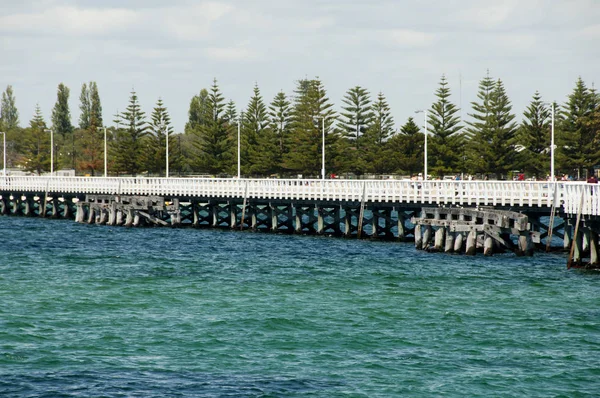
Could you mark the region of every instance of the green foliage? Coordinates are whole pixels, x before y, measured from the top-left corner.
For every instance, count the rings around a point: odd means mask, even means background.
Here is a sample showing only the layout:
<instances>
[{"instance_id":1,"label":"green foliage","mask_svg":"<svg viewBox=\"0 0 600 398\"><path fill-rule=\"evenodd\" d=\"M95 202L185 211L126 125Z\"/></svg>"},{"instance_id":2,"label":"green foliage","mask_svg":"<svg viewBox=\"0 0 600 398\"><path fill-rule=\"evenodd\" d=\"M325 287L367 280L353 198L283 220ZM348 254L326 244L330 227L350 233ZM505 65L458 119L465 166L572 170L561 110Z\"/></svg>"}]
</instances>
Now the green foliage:
<instances>
[{"instance_id":1,"label":"green foliage","mask_svg":"<svg viewBox=\"0 0 600 398\"><path fill-rule=\"evenodd\" d=\"M411 176L423 171L424 141L424 135L414 121L413 117L409 117L408 121L400 128L400 133L390 138L387 142L387 146L384 158L388 159L390 171L400 174L407 174Z\"/></svg>"},{"instance_id":2,"label":"green foliage","mask_svg":"<svg viewBox=\"0 0 600 398\"><path fill-rule=\"evenodd\" d=\"M68 166L75 169L75 145L73 133L73 127L71 123L71 116L68 102L70 91L63 83L58 84L57 100L53 109L51 118L55 141L56 145L59 149L58 156L55 160L56 164L55 168L58 169Z\"/></svg>"},{"instance_id":3,"label":"green foliage","mask_svg":"<svg viewBox=\"0 0 600 398\"><path fill-rule=\"evenodd\" d=\"M244 114L243 123L243 133L248 150L248 163L243 169L248 173L255 176L268 176L278 171L280 162L278 155L277 137L271 129L269 125L267 110L260 92L258 86L254 86L253 95L248 104L247 110Z\"/></svg>"},{"instance_id":4,"label":"green foliage","mask_svg":"<svg viewBox=\"0 0 600 398\"><path fill-rule=\"evenodd\" d=\"M225 115L224 99L217 84L217 80L213 79L213 84L207 98L205 114L210 115L210 117L205 123L199 124L191 130L196 136L195 146L198 156L197 166L200 171L212 174L223 173L233 168L231 145L232 141L229 125Z\"/></svg>"},{"instance_id":5,"label":"green foliage","mask_svg":"<svg viewBox=\"0 0 600 398\"><path fill-rule=\"evenodd\" d=\"M116 133L115 141L113 142L112 149L114 160L114 169L119 173L126 173L132 175L138 174L144 170L145 156L144 138L147 134L147 125L145 119L145 113L140 110L137 94L132 90L129 104L126 110L116 115L115 123L124 127L119 127Z\"/></svg>"},{"instance_id":6,"label":"green foliage","mask_svg":"<svg viewBox=\"0 0 600 398\"><path fill-rule=\"evenodd\" d=\"M469 115L476 121L468 123L470 127L467 131L467 136L471 138L468 152L470 172L486 174L491 173L499 177L507 174L514 166L516 155L515 137L517 126L514 121L515 115L511 113L512 107L501 80L493 81L488 75L480 83L480 90L478 96L480 103L472 102L474 113Z\"/></svg>"},{"instance_id":7,"label":"green foliage","mask_svg":"<svg viewBox=\"0 0 600 398\"><path fill-rule=\"evenodd\" d=\"M290 103L283 92L279 92L274 98L269 107L270 129L275 139L277 148L274 156L278 166L278 172L282 172L283 159L289 151L291 136L290 128L291 118L291 112Z\"/></svg>"},{"instance_id":8,"label":"green foliage","mask_svg":"<svg viewBox=\"0 0 600 398\"><path fill-rule=\"evenodd\" d=\"M51 156L50 157L51 144L51 139L50 134L47 130L47 126L40 109L39 104L37 104L34 116L31 120L29 127L25 129L22 139L23 146L21 148L22 152L22 156L17 163L27 171L37 173L38 175L50 170Z\"/></svg>"},{"instance_id":9,"label":"green foliage","mask_svg":"<svg viewBox=\"0 0 600 398\"><path fill-rule=\"evenodd\" d=\"M17 128L19 124L19 113L16 107L16 99L14 95L12 86L8 85L6 89L2 94L2 99L0 105L0 131L9 131Z\"/></svg>"},{"instance_id":10,"label":"green foliage","mask_svg":"<svg viewBox=\"0 0 600 398\"><path fill-rule=\"evenodd\" d=\"M590 122L598 103L598 98L595 92L589 90L581 78L579 78L573 91L569 96L567 103L563 106L562 119L560 126L560 131L558 135L558 159L561 169L567 172L571 172L572 170L580 176L584 176L586 171L588 171L600 163L600 157L598 151L598 136L597 131Z\"/></svg>"},{"instance_id":11,"label":"green foliage","mask_svg":"<svg viewBox=\"0 0 600 398\"><path fill-rule=\"evenodd\" d=\"M212 118L212 117L209 105L209 94L206 89L202 89L199 94L193 97L190 103L188 114L188 121L185 127L185 134L197 134L197 130L200 126L204 126L208 124Z\"/></svg>"},{"instance_id":12,"label":"green foliage","mask_svg":"<svg viewBox=\"0 0 600 398\"><path fill-rule=\"evenodd\" d=\"M102 107L96 82L91 81L89 84L83 83L80 95L80 109L79 128L83 130L87 130L91 128L97 128L103 126Z\"/></svg>"},{"instance_id":13,"label":"green foliage","mask_svg":"<svg viewBox=\"0 0 600 398\"><path fill-rule=\"evenodd\" d=\"M355 142L355 146L359 149L360 145L359 138L366 132L367 128L371 123L373 116L371 109L371 104L369 92L360 86L356 86L347 92L342 100L343 104L339 120L339 126L342 132L341 136Z\"/></svg>"},{"instance_id":14,"label":"green foliage","mask_svg":"<svg viewBox=\"0 0 600 398\"><path fill-rule=\"evenodd\" d=\"M377 99L372 105L370 109L370 121L363 136L358 139L363 143L360 146L359 155L362 165L364 163L366 171L370 173L382 174L391 172L385 153L386 142L392 135L394 131L394 123L390 108L383 93L379 92Z\"/></svg>"},{"instance_id":15,"label":"green foliage","mask_svg":"<svg viewBox=\"0 0 600 398\"><path fill-rule=\"evenodd\" d=\"M102 108L98 90L96 82L87 83L82 84L80 96L80 106L79 129L74 132L76 144L74 150L76 161L76 168L92 176L97 175L98 171L104 168L104 138ZM107 133L107 138L115 135Z\"/></svg>"},{"instance_id":16,"label":"green foliage","mask_svg":"<svg viewBox=\"0 0 600 398\"><path fill-rule=\"evenodd\" d=\"M449 99L451 93L445 76L442 75L436 94L437 100L432 106L428 114L428 133L431 135L428 139L428 172L441 177L448 174L455 174L461 169L463 158L463 154L464 138L460 132L462 128L460 124L460 119L457 113L459 110Z\"/></svg>"},{"instance_id":17,"label":"green foliage","mask_svg":"<svg viewBox=\"0 0 600 398\"><path fill-rule=\"evenodd\" d=\"M322 128L324 123L326 171L337 172L335 158L336 160L335 145L338 138L331 128L336 114L332 109L332 105L326 95L326 91L319 78L312 80L301 80L297 83L292 114L290 150L284 157L284 167L291 172L301 174L306 177L321 177L323 134Z\"/></svg>"},{"instance_id":18,"label":"green foliage","mask_svg":"<svg viewBox=\"0 0 600 398\"><path fill-rule=\"evenodd\" d=\"M521 170L529 175L533 175L538 179L543 178L548 174L550 161L550 133L551 110L542 101L540 93L536 91L529 105L524 113L524 117L517 134L517 142L520 150L517 155L517 169Z\"/></svg>"},{"instance_id":19,"label":"green foliage","mask_svg":"<svg viewBox=\"0 0 600 398\"><path fill-rule=\"evenodd\" d=\"M364 158L362 151L362 137L367 132L367 128L371 125L373 116L371 108L370 94L367 90L359 86L349 89L342 100L343 104L338 124L338 129L343 141L339 143L340 145L339 151L345 155L338 160L344 171L347 170L357 175L362 175L367 169L367 162Z\"/></svg>"},{"instance_id":20,"label":"green foliage","mask_svg":"<svg viewBox=\"0 0 600 398\"><path fill-rule=\"evenodd\" d=\"M411 117L396 136L391 110L382 92L372 101L367 89L355 85L344 94L339 120L319 78L299 80L291 97L279 91L267 108L258 87L254 88L245 113L239 114L233 101L225 102L215 79L209 90L203 89L191 99L184 134L175 134L170 124L163 130L162 126L168 115L162 101L158 102L148 127L134 92L126 112L116 114L116 127L107 128L107 140L110 145L109 170L119 173L136 174L147 171L152 174L165 174L166 134L169 138L169 164L174 173L237 174L237 130L241 123L242 171L245 176L296 175L319 178L321 174L322 130L325 121L326 174L351 172L358 175L399 173L414 174L423 171L423 135ZM477 100L473 102L467 128L463 130L445 76L441 77L435 100L428 112L429 171L438 176L463 171L504 176L516 168L542 179L549 169L549 110L537 92L523 114L523 119L518 128L510 101L501 80L493 80L488 74L480 81ZM104 135L102 109L96 83L92 81L81 86L79 128L75 130L71 124L68 105L69 89L62 84L58 86L57 101L52 113L55 147L55 169L69 165L82 173L98 175L104 164ZM555 115L556 161L558 171L582 176L600 163L600 99L596 91L587 87L580 77L567 101ZM19 165L40 173L49 169L49 133L45 132L40 107L28 128L18 128L18 117L13 90L9 84L3 94L0 110L0 131L6 131L8 165Z\"/></svg>"},{"instance_id":21,"label":"green foliage","mask_svg":"<svg viewBox=\"0 0 600 398\"><path fill-rule=\"evenodd\" d=\"M144 139L145 143L144 159L146 167L149 173L154 174L166 175L166 161L167 139L169 146L169 167L178 160L177 155L173 156L173 152L174 141L172 137L173 133L173 129L168 111L164 105L162 99L159 98L151 116L151 120L148 125L147 134Z\"/></svg>"}]
</instances>

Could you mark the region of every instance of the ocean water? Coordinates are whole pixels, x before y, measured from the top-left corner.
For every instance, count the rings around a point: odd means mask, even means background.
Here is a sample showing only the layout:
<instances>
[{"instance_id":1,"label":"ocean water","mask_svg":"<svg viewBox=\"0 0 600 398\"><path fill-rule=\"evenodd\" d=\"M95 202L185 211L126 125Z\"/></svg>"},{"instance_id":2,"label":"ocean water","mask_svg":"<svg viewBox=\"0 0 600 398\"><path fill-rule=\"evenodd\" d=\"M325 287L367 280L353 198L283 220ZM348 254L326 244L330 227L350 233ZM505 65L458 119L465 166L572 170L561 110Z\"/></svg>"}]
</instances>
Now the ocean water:
<instances>
[{"instance_id":1,"label":"ocean water","mask_svg":"<svg viewBox=\"0 0 600 398\"><path fill-rule=\"evenodd\" d=\"M566 269L566 255L538 253L532 258L518 258L511 254L490 257L436 254L416 251L412 244L213 230L108 227L34 218L0 217L0 397L429 397L434 396L453 397L591 397L600 395L600 273Z\"/></svg>"}]
</instances>

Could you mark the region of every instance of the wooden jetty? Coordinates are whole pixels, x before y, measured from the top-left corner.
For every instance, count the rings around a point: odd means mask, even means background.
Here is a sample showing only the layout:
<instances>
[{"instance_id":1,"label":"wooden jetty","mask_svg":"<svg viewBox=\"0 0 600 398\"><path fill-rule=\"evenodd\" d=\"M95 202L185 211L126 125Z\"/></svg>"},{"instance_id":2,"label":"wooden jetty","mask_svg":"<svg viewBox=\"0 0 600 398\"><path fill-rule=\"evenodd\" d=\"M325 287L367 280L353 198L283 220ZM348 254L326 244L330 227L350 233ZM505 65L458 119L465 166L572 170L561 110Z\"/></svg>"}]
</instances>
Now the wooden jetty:
<instances>
[{"instance_id":1,"label":"wooden jetty","mask_svg":"<svg viewBox=\"0 0 600 398\"><path fill-rule=\"evenodd\" d=\"M581 183L482 181L321 180L271 179L164 178L40 177L10 177L0 177L0 214L72 219L82 223L122 226L153 226L219 228L287 233L332 235L340 237L414 241L417 248L437 251L472 254L482 250L486 256L496 252L509 250L521 255L531 255L534 248L572 248L571 265L598 265L598 233L600 226L600 197L597 185Z\"/></svg>"}]
</instances>

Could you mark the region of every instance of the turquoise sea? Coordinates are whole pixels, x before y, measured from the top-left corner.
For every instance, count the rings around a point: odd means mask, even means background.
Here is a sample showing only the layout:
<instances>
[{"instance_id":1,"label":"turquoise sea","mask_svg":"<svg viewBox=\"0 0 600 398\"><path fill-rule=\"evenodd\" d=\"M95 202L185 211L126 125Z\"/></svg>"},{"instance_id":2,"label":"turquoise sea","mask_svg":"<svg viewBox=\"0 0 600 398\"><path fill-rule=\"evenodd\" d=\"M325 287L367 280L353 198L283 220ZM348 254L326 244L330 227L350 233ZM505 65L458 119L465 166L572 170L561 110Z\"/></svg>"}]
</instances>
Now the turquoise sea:
<instances>
[{"instance_id":1,"label":"turquoise sea","mask_svg":"<svg viewBox=\"0 0 600 398\"><path fill-rule=\"evenodd\" d=\"M600 395L600 273L565 269L566 255L538 253L532 258L518 258L511 254L490 257L435 254L415 250L412 244L318 237L212 230L108 227L32 218L0 217L0 397L487 397L591 397Z\"/></svg>"}]
</instances>

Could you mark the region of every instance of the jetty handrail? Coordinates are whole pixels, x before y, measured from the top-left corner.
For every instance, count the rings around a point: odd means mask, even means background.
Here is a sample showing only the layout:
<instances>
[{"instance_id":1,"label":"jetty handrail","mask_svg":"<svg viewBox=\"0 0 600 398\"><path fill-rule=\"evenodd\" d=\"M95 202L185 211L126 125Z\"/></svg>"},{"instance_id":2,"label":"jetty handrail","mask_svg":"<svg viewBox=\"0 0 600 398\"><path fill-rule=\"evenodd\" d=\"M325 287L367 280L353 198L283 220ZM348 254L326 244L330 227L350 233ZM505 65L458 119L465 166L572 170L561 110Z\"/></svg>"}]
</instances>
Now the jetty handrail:
<instances>
[{"instance_id":1,"label":"jetty handrail","mask_svg":"<svg viewBox=\"0 0 600 398\"><path fill-rule=\"evenodd\" d=\"M600 193L597 185L580 182L516 181L445 181L381 180L258 179L214 178L108 177L18 176L0 177L0 192L47 192L69 194L145 195L214 198L244 198L245 193L248 199L331 201L361 201L364 189L366 202L382 202L455 205L552 207L554 199L557 207L561 206L566 213L577 214L582 195L584 196L582 214L589 215L600 215Z\"/></svg>"}]
</instances>

